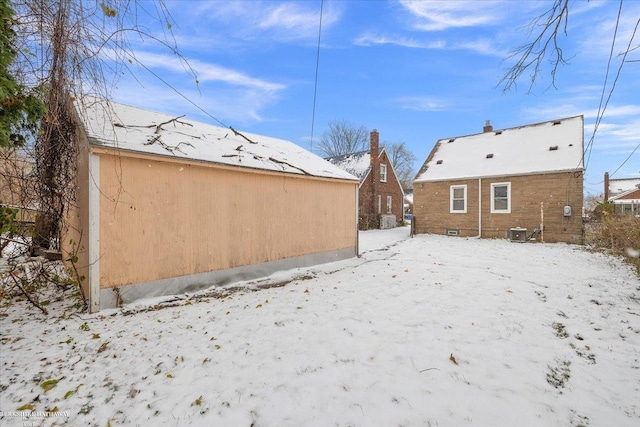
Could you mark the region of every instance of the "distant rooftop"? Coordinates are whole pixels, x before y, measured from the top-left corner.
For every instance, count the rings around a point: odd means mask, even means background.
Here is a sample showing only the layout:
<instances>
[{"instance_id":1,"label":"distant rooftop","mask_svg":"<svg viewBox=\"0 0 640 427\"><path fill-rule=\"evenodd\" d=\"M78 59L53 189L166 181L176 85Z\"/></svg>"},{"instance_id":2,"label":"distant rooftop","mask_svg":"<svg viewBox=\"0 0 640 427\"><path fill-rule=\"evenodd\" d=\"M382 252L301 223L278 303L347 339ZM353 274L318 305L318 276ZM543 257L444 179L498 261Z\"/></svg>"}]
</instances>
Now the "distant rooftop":
<instances>
[{"instance_id":1,"label":"distant rooftop","mask_svg":"<svg viewBox=\"0 0 640 427\"><path fill-rule=\"evenodd\" d=\"M640 185L640 178L627 178L623 179L609 179L609 195L614 196L631 191L637 189Z\"/></svg>"},{"instance_id":2,"label":"distant rooftop","mask_svg":"<svg viewBox=\"0 0 640 427\"><path fill-rule=\"evenodd\" d=\"M362 180L366 175L370 167L370 152L368 150L339 156L326 158L327 161L350 174L355 176Z\"/></svg>"}]
</instances>

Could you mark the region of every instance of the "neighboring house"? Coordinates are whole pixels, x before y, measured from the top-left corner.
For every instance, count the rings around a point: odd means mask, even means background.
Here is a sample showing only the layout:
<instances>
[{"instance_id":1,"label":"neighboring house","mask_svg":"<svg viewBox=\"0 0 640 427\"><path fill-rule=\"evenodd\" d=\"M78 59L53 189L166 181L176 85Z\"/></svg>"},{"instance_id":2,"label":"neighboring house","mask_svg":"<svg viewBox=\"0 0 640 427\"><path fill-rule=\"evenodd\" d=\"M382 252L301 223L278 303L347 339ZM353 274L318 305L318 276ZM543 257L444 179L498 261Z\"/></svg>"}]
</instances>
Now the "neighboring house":
<instances>
[{"instance_id":1,"label":"neighboring house","mask_svg":"<svg viewBox=\"0 0 640 427\"><path fill-rule=\"evenodd\" d=\"M536 239L551 242L582 243L583 165L583 115L495 131L488 120L482 133L438 140L414 181L414 213L413 220L416 232L494 238L528 239L535 234Z\"/></svg>"},{"instance_id":2,"label":"neighboring house","mask_svg":"<svg viewBox=\"0 0 640 427\"><path fill-rule=\"evenodd\" d=\"M608 173L605 173L604 183L605 187L604 199L614 205L615 212L621 214L627 214L640 216L640 178L614 179L610 179Z\"/></svg>"},{"instance_id":3,"label":"neighboring house","mask_svg":"<svg viewBox=\"0 0 640 427\"><path fill-rule=\"evenodd\" d=\"M77 265L83 291L89 300L91 313L139 298L190 292L216 285L268 275L275 271L317 264L356 256L358 251L357 210L358 179L289 141L236 131L114 103L86 99L75 104L82 126L79 137L77 209L70 213L70 234L63 240L65 257L77 255Z\"/></svg>"},{"instance_id":4,"label":"neighboring house","mask_svg":"<svg viewBox=\"0 0 640 427\"><path fill-rule=\"evenodd\" d=\"M413 214L413 189L407 189L409 190L404 190L404 212L405 218L410 219L412 219L411 218Z\"/></svg>"},{"instance_id":5,"label":"neighboring house","mask_svg":"<svg viewBox=\"0 0 640 427\"><path fill-rule=\"evenodd\" d=\"M392 228L403 221L403 203L404 193L385 148L379 150L379 132L374 129L370 134L370 150L328 158L326 160L360 179L358 208L359 228L363 230L374 228Z\"/></svg>"}]
</instances>

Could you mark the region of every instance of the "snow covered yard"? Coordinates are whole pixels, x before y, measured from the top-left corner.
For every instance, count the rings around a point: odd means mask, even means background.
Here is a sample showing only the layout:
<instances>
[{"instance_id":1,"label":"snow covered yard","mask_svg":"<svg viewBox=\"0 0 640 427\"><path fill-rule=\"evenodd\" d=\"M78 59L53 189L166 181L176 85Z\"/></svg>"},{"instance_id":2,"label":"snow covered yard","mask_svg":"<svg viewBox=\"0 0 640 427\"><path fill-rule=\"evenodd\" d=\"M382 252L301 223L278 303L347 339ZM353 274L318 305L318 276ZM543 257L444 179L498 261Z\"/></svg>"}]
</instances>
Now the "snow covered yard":
<instances>
[{"instance_id":1,"label":"snow covered yard","mask_svg":"<svg viewBox=\"0 0 640 427\"><path fill-rule=\"evenodd\" d=\"M342 426L640 426L640 280L622 261L566 244L527 244L426 235L409 238L407 227L361 233L361 258L273 275L271 282L293 281L283 286L236 292L225 297L189 295L172 307L145 311L159 300L92 315L83 314L61 317L63 303L51 302L49 318L24 303L2 302L1 332L0 423L4 426L22 426L24 419L10 412L58 410L61 417L33 418L40 425L67 424L71 425Z\"/></svg>"}]
</instances>

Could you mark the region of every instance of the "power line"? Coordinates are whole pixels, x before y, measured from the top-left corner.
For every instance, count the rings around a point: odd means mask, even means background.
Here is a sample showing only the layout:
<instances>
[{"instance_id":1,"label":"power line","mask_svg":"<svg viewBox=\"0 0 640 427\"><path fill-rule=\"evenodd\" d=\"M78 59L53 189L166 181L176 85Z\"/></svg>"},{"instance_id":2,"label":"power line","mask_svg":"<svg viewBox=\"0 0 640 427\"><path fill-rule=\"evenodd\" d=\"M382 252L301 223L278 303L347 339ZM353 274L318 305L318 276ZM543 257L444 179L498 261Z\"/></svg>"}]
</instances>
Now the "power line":
<instances>
[{"instance_id":1,"label":"power line","mask_svg":"<svg viewBox=\"0 0 640 427\"><path fill-rule=\"evenodd\" d=\"M315 113L316 106L317 88L318 81L319 61L320 54L321 32L322 28L323 6L324 0L321 0L320 15L319 26L318 39L317 50L316 65L314 87L313 105L312 116L311 130L310 147L310 151L313 152L313 141L314 133Z\"/></svg>"},{"instance_id":2,"label":"power line","mask_svg":"<svg viewBox=\"0 0 640 427\"><path fill-rule=\"evenodd\" d=\"M639 143L630 154L615 171L609 175L610 177L612 176L621 169L624 165L633 155L638 149L640 147L640 143Z\"/></svg>"},{"instance_id":3,"label":"power line","mask_svg":"<svg viewBox=\"0 0 640 427\"><path fill-rule=\"evenodd\" d=\"M584 166L587 169L590 158L595 137L597 131L604 114L607 105L613 91L613 87L615 87L615 83L617 80L617 75L604 107L603 106L603 101L607 85L608 77L613 55L614 48L621 14L623 0L620 0L618 13L608 61L599 105L593 132L585 150L588 151L587 161ZM619 68L618 74L619 76L620 69ZM623 64L624 60L620 63Z\"/></svg>"}]
</instances>

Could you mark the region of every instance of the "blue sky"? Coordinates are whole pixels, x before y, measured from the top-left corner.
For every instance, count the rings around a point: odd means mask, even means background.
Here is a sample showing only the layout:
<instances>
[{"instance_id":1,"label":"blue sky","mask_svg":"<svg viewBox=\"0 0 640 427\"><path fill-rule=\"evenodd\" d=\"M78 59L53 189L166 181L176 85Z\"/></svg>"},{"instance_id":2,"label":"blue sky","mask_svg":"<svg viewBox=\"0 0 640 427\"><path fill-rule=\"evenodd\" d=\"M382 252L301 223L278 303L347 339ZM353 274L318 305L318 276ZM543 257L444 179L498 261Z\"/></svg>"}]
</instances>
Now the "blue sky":
<instances>
[{"instance_id":1,"label":"blue sky","mask_svg":"<svg viewBox=\"0 0 640 427\"><path fill-rule=\"evenodd\" d=\"M291 140L309 150L314 119L313 139L319 139L331 120L342 120L379 131L381 142L404 142L417 158L416 169L421 165L438 139L479 133L488 118L496 130L583 114L585 119L586 174L585 193L602 193L604 171L615 172L613 178L640 177L640 28L631 44L632 49L620 74L593 143L589 145L603 90L619 5L618 1L576 1L571 3L567 32L559 37L567 63L557 71L555 89L551 84L550 69L546 63L530 93L528 73L522 77L516 88L505 93L498 83L514 60L507 59L512 51L530 38L525 26L552 5L552 1L324 1L315 111L313 120L313 104L321 2L314 0L292 2L268 1L184 1L166 2L174 22L172 30L181 54L188 60L199 81L174 54L156 43L131 39L136 58L148 69L132 66L136 79L125 74L111 91L116 101L220 125L216 120L240 130ZM625 0L623 6L604 96L608 96L621 62L620 52L626 50L640 15L640 1ZM201 111L151 74L149 69L207 113ZM161 30L157 23L147 23L150 32Z\"/></svg>"}]
</instances>

